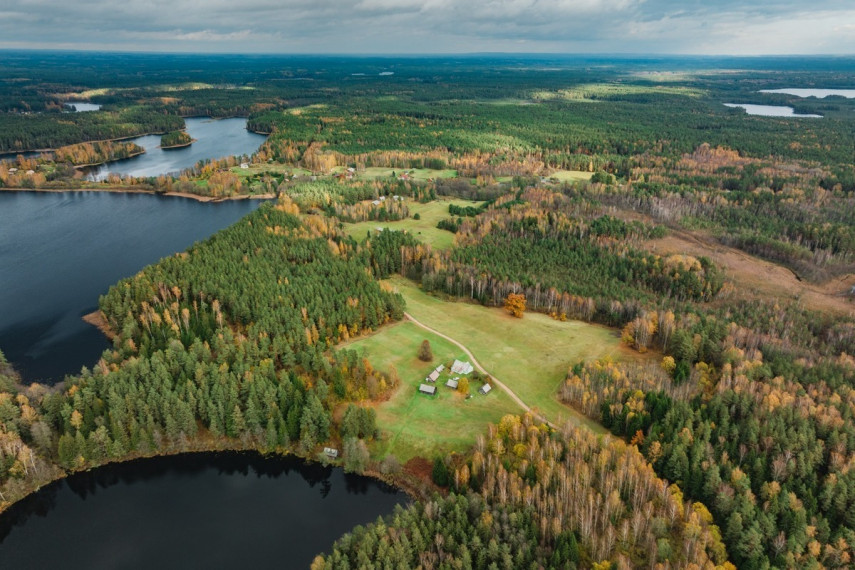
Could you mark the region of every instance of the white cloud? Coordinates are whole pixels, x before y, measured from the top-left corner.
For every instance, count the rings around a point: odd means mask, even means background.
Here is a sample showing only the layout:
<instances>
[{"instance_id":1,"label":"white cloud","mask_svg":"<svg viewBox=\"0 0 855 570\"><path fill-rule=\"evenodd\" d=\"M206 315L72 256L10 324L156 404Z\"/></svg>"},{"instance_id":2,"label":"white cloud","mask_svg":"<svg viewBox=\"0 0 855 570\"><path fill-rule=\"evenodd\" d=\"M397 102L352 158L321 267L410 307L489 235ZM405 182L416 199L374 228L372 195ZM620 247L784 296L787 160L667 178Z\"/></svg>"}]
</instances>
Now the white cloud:
<instances>
[{"instance_id":1,"label":"white cloud","mask_svg":"<svg viewBox=\"0 0 855 570\"><path fill-rule=\"evenodd\" d=\"M74 3L63 0L20 0L0 13L0 47L67 47L189 51L406 53L411 52L522 51L682 53L855 53L855 13L850 0L817 0L808 7L801 0L740 1L674 0L249 0L240 3L229 0L154 0L118 3L102 0Z\"/></svg>"}]
</instances>

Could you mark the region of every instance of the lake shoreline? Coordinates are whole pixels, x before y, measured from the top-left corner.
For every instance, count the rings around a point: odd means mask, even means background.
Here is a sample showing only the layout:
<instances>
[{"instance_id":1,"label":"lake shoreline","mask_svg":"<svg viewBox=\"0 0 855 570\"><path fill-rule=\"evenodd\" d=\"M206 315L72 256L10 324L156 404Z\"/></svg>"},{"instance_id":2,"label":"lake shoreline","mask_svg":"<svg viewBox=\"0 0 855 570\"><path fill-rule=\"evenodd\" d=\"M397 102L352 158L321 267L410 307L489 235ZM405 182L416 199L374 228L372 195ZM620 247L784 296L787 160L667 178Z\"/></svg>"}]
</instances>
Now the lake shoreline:
<instances>
[{"instance_id":1,"label":"lake shoreline","mask_svg":"<svg viewBox=\"0 0 855 570\"><path fill-rule=\"evenodd\" d=\"M123 457L109 460L97 465L67 470L55 464L51 465L57 471L40 480L33 486L22 489L23 493L0 501L0 517L19 502L48 486L80 473L88 472L112 465L121 464L150 459L171 457L194 454L214 454L223 452L240 453L253 453L265 458L296 458L307 464L319 463L344 470L340 463L318 461L315 457L303 455L286 448L280 448L270 451L263 450L239 439L200 439L196 438L183 448L175 448L149 453L134 452ZM397 477L383 474L375 470L367 469L357 474L376 480L404 493L412 500L427 500L431 494L431 483L401 474Z\"/></svg>"},{"instance_id":2,"label":"lake shoreline","mask_svg":"<svg viewBox=\"0 0 855 570\"><path fill-rule=\"evenodd\" d=\"M198 142L198 139L191 139L189 142L166 146L159 146L163 150L168 150L184 148L191 146L193 143Z\"/></svg>"},{"instance_id":3,"label":"lake shoreline","mask_svg":"<svg viewBox=\"0 0 855 570\"><path fill-rule=\"evenodd\" d=\"M90 167L101 166L107 164L140 156L146 153L146 149L142 149L141 151L133 153L127 156L119 158L110 159L95 163L81 164L72 166L76 169L81 169Z\"/></svg>"},{"instance_id":4,"label":"lake shoreline","mask_svg":"<svg viewBox=\"0 0 855 570\"><path fill-rule=\"evenodd\" d=\"M84 140L61 146L68 146L74 144L116 142L149 136L164 135L171 131L156 131L154 132L147 132L114 138L93 140ZM0 158L5 157L14 157L17 155L27 153L44 153L57 151L57 148L27 149L5 150L0 150ZM194 118L208 119L215 121L240 118L246 119L247 117L236 115L225 117L214 117L203 115L189 115L180 117L183 119L196 119ZM267 136L273 133L267 133L253 130L246 126L246 131L256 134ZM177 147L167 147L170 148L179 148ZM183 130L186 129L186 124Z\"/></svg>"},{"instance_id":5,"label":"lake shoreline","mask_svg":"<svg viewBox=\"0 0 855 570\"><path fill-rule=\"evenodd\" d=\"M102 188L35 188L9 187L0 189L0 192L23 192L38 193L42 192L51 193L86 192L101 192L123 194L143 194L159 196L176 197L191 199L201 202L220 202L250 199L269 200L276 199L277 195L272 193L260 194L244 194L232 196L215 197L183 192L158 192L150 189L129 187L118 187L117 186Z\"/></svg>"}]
</instances>

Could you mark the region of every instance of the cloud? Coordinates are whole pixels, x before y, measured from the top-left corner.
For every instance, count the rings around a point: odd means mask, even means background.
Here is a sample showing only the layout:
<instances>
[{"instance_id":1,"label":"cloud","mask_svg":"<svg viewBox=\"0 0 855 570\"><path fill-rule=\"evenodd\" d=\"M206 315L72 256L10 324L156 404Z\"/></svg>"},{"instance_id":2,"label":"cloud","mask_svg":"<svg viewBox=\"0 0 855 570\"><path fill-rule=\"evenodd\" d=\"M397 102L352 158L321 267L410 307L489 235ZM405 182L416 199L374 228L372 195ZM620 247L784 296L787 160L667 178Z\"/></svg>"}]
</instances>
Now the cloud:
<instances>
[{"instance_id":1,"label":"cloud","mask_svg":"<svg viewBox=\"0 0 855 570\"><path fill-rule=\"evenodd\" d=\"M344 53L426 53L504 51L736 54L779 53L855 53L855 16L851 0L818 0L807 6L802 0L742 1L674 0L248 0L240 3L229 0L151 0L144 2L117 2L101 0L74 3L63 0L20 0L0 9L0 47L66 48L177 51Z\"/></svg>"}]
</instances>

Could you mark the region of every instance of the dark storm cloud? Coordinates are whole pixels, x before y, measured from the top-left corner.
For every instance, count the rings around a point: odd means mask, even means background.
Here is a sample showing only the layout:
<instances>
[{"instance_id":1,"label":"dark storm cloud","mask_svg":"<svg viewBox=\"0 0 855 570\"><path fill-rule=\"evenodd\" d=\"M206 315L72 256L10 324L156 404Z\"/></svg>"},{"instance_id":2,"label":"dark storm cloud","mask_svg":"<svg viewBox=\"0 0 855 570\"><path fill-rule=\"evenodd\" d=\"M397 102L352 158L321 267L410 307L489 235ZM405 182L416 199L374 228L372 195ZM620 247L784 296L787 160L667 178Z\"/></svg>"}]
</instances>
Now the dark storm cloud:
<instances>
[{"instance_id":1,"label":"dark storm cloud","mask_svg":"<svg viewBox=\"0 0 855 570\"><path fill-rule=\"evenodd\" d=\"M392 53L485 51L745 53L855 53L855 8L851 1L821 0L810 4L789 0L745 2L681 0L252 0L245 2L218 0L139 0L135 2L44 0L5 0L0 6L0 47L107 49L167 51Z\"/></svg>"}]
</instances>

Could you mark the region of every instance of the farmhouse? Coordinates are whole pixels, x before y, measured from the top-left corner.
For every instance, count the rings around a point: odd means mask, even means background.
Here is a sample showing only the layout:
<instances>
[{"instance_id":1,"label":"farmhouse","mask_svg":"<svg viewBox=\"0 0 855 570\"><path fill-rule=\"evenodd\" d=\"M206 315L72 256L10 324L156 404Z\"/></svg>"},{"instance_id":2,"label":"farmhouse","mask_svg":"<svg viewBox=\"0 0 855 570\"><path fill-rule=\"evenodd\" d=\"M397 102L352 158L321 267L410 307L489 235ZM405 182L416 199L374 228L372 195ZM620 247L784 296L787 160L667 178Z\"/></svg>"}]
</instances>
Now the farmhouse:
<instances>
[{"instance_id":1,"label":"farmhouse","mask_svg":"<svg viewBox=\"0 0 855 570\"><path fill-rule=\"evenodd\" d=\"M453 379L449 379L446 383L446 386L453 389L457 389L459 384L459 380L456 378L451 378Z\"/></svg>"},{"instance_id":2,"label":"farmhouse","mask_svg":"<svg viewBox=\"0 0 855 570\"><path fill-rule=\"evenodd\" d=\"M328 457L333 459L337 458L339 453L337 449L328 447L324 447L324 454Z\"/></svg>"},{"instance_id":3,"label":"farmhouse","mask_svg":"<svg viewBox=\"0 0 855 570\"><path fill-rule=\"evenodd\" d=\"M435 370L426 378L427 383L428 382L436 382L439 376L439 372Z\"/></svg>"},{"instance_id":4,"label":"farmhouse","mask_svg":"<svg viewBox=\"0 0 855 570\"><path fill-rule=\"evenodd\" d=\"M479 390L480 393L485 395L490 392L492 388L490 384L484 384Z\"/></svg>"},{"instance_id":5,"label":"farmhouse","mask_svg":"<svg viewBox=\"0 0 855 570\"><path fill-rule=\"evenodd\" d=\"M419 388L419 392L424 394L431 395L435 395L436 393L436 388L437 387L422 383Z\"/></svg>"},{"instance_id":6,"label":"farmhouse","mask_svg":"<svg viewBox=\"0 0 855 570\"><path fill-rule=\"evenodd\" d=\"M247 169L249 168L249 164L245 162L241 162L243 163L240 163L240 168L243 169Z\"/></svg>"},{"instance_id":7,"label":"farmhouse","mask_svg":"<svg viewBox=\"0 0 855 570\"><path fill-rule=\"evenodd\" d=\"M468 362L464 362L457 360L455 360L451 368L452 373L465 375L471 373L474 369L472 365Z\"/></svg>"}]
</instances>

